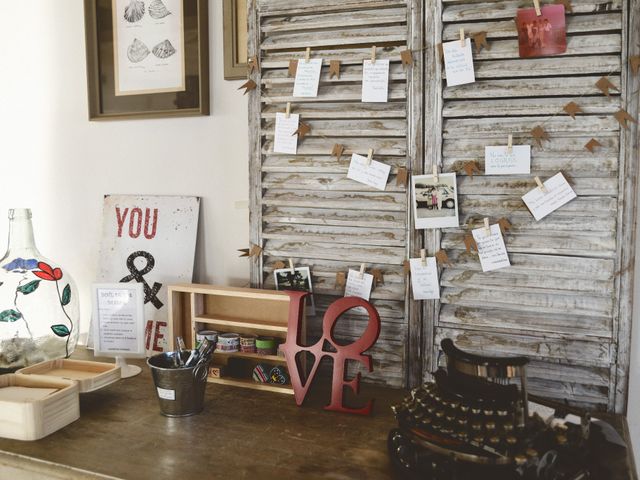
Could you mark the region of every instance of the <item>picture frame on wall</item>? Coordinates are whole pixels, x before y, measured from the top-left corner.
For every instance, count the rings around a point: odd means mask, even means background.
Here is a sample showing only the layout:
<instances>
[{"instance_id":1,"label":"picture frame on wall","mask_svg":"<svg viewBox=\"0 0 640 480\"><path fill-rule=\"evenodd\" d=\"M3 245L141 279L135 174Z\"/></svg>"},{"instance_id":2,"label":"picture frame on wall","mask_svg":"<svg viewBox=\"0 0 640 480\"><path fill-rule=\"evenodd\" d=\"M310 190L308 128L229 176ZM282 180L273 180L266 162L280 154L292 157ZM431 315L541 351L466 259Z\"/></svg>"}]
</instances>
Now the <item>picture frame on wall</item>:
<instances>
[{"instance_id":1,"label":"picture frame on wall","mask_svg":"<svg viewBox=\"0 0 640 480\"><path fill-rule=\"evenodd\" d=\"M247 78L248 44L247 7L247 0L223 0L223 23L224 45L224 76L225 80L234 80L243 79Z\"/></svg>"},{"instance_id":2,"label":"picture frame on wall","mask_svg":"<svg viewBox=\"0 0 640 480\"><path fill-rule=\"evenodd\" d=\"M208 115L210 111L209 83L208 0L84 0L89 120L171 117Z\"/></svg>"}]
</instances>

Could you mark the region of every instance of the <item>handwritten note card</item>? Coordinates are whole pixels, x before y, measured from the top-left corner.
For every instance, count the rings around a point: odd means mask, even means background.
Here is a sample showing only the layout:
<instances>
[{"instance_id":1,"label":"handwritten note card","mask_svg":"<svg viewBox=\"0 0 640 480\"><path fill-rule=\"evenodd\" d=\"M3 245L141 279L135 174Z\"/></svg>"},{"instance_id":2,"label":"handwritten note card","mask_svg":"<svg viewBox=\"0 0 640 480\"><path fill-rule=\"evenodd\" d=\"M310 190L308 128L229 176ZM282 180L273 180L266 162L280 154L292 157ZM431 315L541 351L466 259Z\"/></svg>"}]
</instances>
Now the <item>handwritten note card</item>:
<instances>
[{"instance_id":1,"label":"handwritten note card","mask_svg":"<svg viewBox=\"0 0 640 480\"><path fill-rule=\"evenodd\" d=\"M299 114L290 114L289 118L287 118L285 113L276 113L276 120L274 142L274 146L273 148L275 153L296 154L297 152L297 146L298 134L294 135L299 125Z\"/></svg>"},{"instance_id":2,"label":"handwritten note card","mask_svg":"<svg viewBox=\"0 0 640 480\"><path fill-rule=\"evenodd\" d=\"M537 222L560 207L564 205L577 196L562 174L558 173L543 183L547 191L546 193L537 187L523 196L522 198L526 205L533 215Z\"/></svg>"},{"instance_id":3,"label":"handwritten note card","mask_svg":"<svg viewBox=\"0 0 640 480\"><path fill-rule=\"evenodd\" d=\"M530 145L520 145L512 147L512 153L508 154L508 146L489 146L485 147L485 175L503 175L526 174L530 174L531 154L531 150Z\"/></svg>"},{"instance_id":4,"label":"handwritten note card","mask_svg":"<svg viewBox=\"0 0 640 480\"><path fill-rule=\"evenodd\" d=\"M475 83L475 77L472 53L471 44L471 40L467 37L463 48L459 40L443 43L443 47L447 86L449 87L471 83Z\"/></svg>"},{"instance_id":5,"label":"handwritten note card","mask_svg":"<svg viewBox=\"0 0 640 480\"><path fill-rule=\"evenodd\" d=\"M389 59L380 59L373 63L369 60L365 60L363 63L362 101L363 102L387 102L388 98L389 70Z\"/></svg>"},{"instance_id":6,"label":"handwritten note card","mask_svg":"<svg viewBox=\"0 0 640 480\"><path fill-rule=\"evenodd\" d=\"M317 97L318 93L318 87L322 64L322 59L310 59L308 62L304 60L298 60L293 93L293 97Z\"/></svg>"},{"instance_id":7,"label":"handwritten note card","mask_svg":"<svg viewBox=\"0 0 640 480\"><path fill-rule=\"evenodd\" d=\"M360 272L355 270L349 269L344 297L354 296L369 300L373 282L373 275L364 273L362 279L360 276Z\"/></svg>"},{"instance_id":8,"label":"handwritten note card","mask_svg":"<svg viewBox=\"0 0 640 480\"><path fill-rule=\"evenodd\" d=\"M490 226L490 232L488 235L484 227L472 230L473 237L476 242L481 265L483 272L487 272L498 269L510 266L510 263L500 228L498 224L494 224Z\"/></svg>"},{"instance_id":9,"label":"handwritten note card","mask_svg":"<svg viewBox=\"0 0 640 480\"><path fill-rule=\"evenodd\" d=\"M385 190L391 166L384 163L372 160L370 164L367 166L368 158L354 153L351 158L351 162L348 171L348 178L367 185L380 190Z\"/></svg>"},{"instance_id":10,"label":"handwritten note card","mask_svg":"<svg viewBox=\"0 0 640 480\"><path fill-rule=\"evenodd\" d=\"M426 265L422 265L422 259L418 258L410 259L411 279L414 300L440 299L440 294L437 264L434 257L426 258Z\"/></svg>"}]
</instances>

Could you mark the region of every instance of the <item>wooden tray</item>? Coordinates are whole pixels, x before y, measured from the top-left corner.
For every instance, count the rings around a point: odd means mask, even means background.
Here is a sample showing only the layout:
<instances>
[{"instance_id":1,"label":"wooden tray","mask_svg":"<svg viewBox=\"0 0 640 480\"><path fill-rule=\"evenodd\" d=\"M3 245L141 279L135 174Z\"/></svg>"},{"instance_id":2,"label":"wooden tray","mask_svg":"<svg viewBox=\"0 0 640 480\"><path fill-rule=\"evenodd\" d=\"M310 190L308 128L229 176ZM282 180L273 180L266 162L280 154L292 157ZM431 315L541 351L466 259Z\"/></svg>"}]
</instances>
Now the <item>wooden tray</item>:
<instances>
[{"instance_id":1,"label":"wooden tray","mask_svg":"<svg viewBox=\"0 0 640 480\"><path fill-rule=\"evenodd\" d=\"M104 387L120 380L121 376L120 367L114 364L90 361L63 359L57 359L43 362L31 366L20 369L16 373L20 375L30 375L34 374L76 381L79 385L79 392L84 393L91 392Z\"/></svg>"},{"instance_id":2,"label":"wooden tray","mask_svg":"<svg viewBox=\"0 0 640 480\"><path fill-rule=\"evenodd\" d=\"M0 437L21 440L38 440L62 428L78 419L80 415L79 400L79 387L76 381L40 375L29 375L8 374L0 376Z\"/></svg>"}]
</instances>

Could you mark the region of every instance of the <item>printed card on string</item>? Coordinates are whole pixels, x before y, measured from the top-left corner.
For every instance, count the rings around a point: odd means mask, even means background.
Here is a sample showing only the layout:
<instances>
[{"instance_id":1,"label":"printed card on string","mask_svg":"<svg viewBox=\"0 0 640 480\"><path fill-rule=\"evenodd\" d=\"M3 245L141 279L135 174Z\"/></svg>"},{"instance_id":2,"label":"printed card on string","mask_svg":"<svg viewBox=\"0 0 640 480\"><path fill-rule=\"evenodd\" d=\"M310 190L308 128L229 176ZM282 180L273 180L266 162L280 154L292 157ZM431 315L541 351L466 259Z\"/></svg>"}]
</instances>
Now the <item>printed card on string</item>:
<instances>
[{"instance_id":1,"label":"printed card on string","mask_svg":"<svg viewBox=\"0 0 640 480\"><path fill-rule=\"evenodd\" d=\"M472 230L472 234L477 246L480 261L483 272L487 272L511 266L508 256L501 230L498 224L490 225L489 232L483 227Z\"/></svg>"},{"instance_id":2,"label":"printed card on string","mask_svg":"<svg viewBox=\"0 0 640 480\"><path fill-rule=\"evenodd\" d=\"M288 119L285 113L278 112L276 115L276 119L274 141L274 145L273 149L275 153L296 154L297 152L297 147L298 135L294 134L297 130L299 126L299 114L290 114Z\"/></svg>"},{"instance_id":3,"label":"printed card on string","mask_svg":"<svg viewBox=\"0 0 640 480\"><path fill-rule=\"evenodd\" d=\"M468 37L462 47L460 40L443 43L443 48L445 68L447 83L448 87L472 83L475 83L475 77L471 41Z\"/></svg>"},{"instance_id":4,"label":"printed card on string","mask_svg":"<svg viewBox=\"0 0 640 480\"><path fill-rule=\"evenodd\" d=\"M348 273L344 296L346 297L350 296L354 296L369 300L371 291L373 284L373 275L365 273L363 274L362 279L359 271L350 269Z\"/></svg>"},{"instance_id":5,"label":"printed card on string","mask_svg":"<svg viewBox=\"0 0 640 480\"><path fill-rule=\"evenodd\" d=\"M389 69L389 59L379 59L374 63L370 60L364 60L363 65L362 96L362 102L370 102L374 103L379 102L383 103L388 101Z\"/></svg>"},{"instance_id":6,"label":"printed card on string","mask_svg":"<svg viewBox=\"0 0 640 480\"><path fill-rule=\"evenodd\" d=\"M562 54L566 51L567 45L566 37L565 6L560 4L542 6L540 17L536 13L535 8L517 9L516 25L518 31L519 53L520 58L528 58Z\"/></svg>"},{"instance_id":7,"label":"printed card on string","mask_svg":"<svg viewBox=\"0 0 640 480\"><path fill-rule=\"evenodd\" d=\"M514 145L510 154L507 146L485 146L485 175L503 175L526 174L530 174L531 156L531 149L530 145Z\"/></svg>"},{"instance_id":8,"label":"printed card on string","mask_svg":"<svg viewBox=\"0 0 640 480\"><path fill-rule=\"evenodd\" d=\"M312 294L305 298L306 308L306 313L311 316L315 316L315 306L310 269L309 267L296 267L292 270L291 268L283 268L274 270L274 275L276 290L283 290L302 291L311 293Z\"/></svg>"},{"instance_id":9,"label":"printed card on string","mask_svg":"<svg viewBox=\"0 0 640 480\"><path fill-rule=\"evenodd\" d=\"M436 259L432 257L427 257L425 266L422 263L422 258L416 258L410 259L411 280L412 286L413 296L415 300L440 299L440 292Z\"/></svg>"},{"instance_id":10,"label":"printed card on string","mask_svg":"<svg viewBox=\"0 0 640 480\"><path fill-rule=\"evenodd\" d=\"M537 222L578 196L560 172L543 183L546 193L538 187L525 194L522 198L528 208Z\"/></svg>"},{"instance_id":11,"label":"printed card on string","mask_svg":"<svg viewBox=\"0 0 640 480\"><path fill-rule=\"evenodd\" d=\"M368 158L354 153L352 155L347 177L353 180L380 190L385 190L391 167L384 163L372 160L368 164Z\"/></svg>"},{"instance_id":12,"label":"printed card on string","mask_svg":"<svg viewBox=\"0 0 640 480\"><path fill-rule=\"evenodd\" d=\"M459 226L456 173L442 173L436 177L429 175L412 176L412 187L415 224L415 229L430 228L450 228Z\"/></svg>"},{"instance_id":13,"label":"printed card on string","mask_svg":"<svg viewBox=\"0 0 640 480\"><path fill-rule=\"evenodd\" d=\"M293 97L317 97L320 76L322 65L322 59L311 59L307 61L303 59L298 61L293 92Z\"/></svg>"}]
</instances>

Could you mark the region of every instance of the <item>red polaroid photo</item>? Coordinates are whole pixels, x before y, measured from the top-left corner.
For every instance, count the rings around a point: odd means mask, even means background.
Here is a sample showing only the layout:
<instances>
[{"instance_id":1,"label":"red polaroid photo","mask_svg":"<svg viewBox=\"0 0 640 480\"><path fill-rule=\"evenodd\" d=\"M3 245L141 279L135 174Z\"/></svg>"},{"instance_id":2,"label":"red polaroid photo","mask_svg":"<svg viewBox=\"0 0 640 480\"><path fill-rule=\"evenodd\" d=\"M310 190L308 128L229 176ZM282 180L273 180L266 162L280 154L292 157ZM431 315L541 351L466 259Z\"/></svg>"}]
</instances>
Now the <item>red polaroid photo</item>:
<instances>
[{"instance_id":1,"label":"red polaroid photo","mask_svg":"<svg viewBox=\"0 0 640 480\"><path fill-rule=\"evenodd\" d=\"M518 10L516 19L519 41L519 54L521 58L527 58L561 54L566 51L566 35L565 8L563 4L545 6L541 8L541 15L537 16L534 8Z\"/></svg>"}]
</instances>

